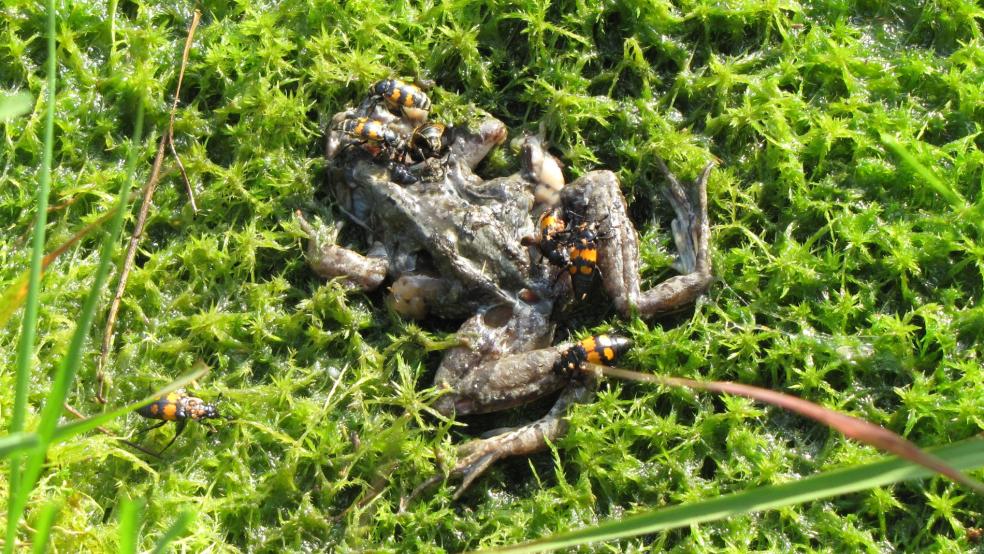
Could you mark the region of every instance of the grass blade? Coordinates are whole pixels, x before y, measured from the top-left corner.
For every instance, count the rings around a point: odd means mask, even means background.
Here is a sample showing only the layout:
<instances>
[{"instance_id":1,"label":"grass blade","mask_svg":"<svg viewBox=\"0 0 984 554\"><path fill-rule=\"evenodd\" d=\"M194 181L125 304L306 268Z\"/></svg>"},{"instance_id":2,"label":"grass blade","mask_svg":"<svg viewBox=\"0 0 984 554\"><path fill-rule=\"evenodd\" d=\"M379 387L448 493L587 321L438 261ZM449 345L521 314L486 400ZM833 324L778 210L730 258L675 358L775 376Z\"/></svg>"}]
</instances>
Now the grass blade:
<instances>
[{"instance_id":1,"label":"grass blade","mask_svg":"<svg viewBox=\"0 0 984 554\"><path fill-rule=\"evenodd\" d=\"M27 297L30 277L29 269L0 296L0 328L3 328ZM42 276L52 262L59 256L80 240L102 226L115 212L115 207L97 220L87 225L54 250L43 257L41 265L41 272Z\"/></svg>"},{"instance_id":2,"label":"grass blade","mask_svg":"<svg viewBox=\"0 0 984 554\"><path fill-rule=\"evenodd\" d=\"M189 511L181 511L178 515L174 522L156 542L152 554L161 554L167 551L170 544L184 532L192 520L192 513Z\"/></svg>"},{"instance_id":3,"label":"grass blade","mask_svg":"<svg viewBox=\"0 0 984 554\"><path fill-rule=\"evenodd\" d=\"M5 458L15 453L30 450L38 445L38 438L35 433L15 432L0 438L0 459Z\"/></svg>"},{"instance_id":4,"label":"grass blade","mask_svg":"<svg viewBox=\"0 0 984 554\"><path fill-rule=\"evenodd\" d=\"M14 400L9 431L15 433L24 430L32 360L36 334L41 274L41 262L44 248L48 201L54 144L54 122L57 60L56 41L56 14L53 0L47 0L47 66L46 103L43 154L36 200L37 212L32 238L32 250L25 311L22 322L22 331L18 340ZM21 460L17 457L10 460L7 521L4 548L6 554L13 552L21 508L25 503L30 490L21 489Z\"/></svg>"},{"instance_id":5,"label":"grass blade","mask_svg":"<svg viewBox=\"0 0 984 554\"><path fill-rule=\"evenodd\" d=\"M118 552L121 554L136 554L138 547L139 535L143 505L139 500L124 498L120 504L119 529L119 537Z\"/></svg>"},{"instance_id":6,"label":"grass blade","mask_svg":"<svg viewBox=\"0 0 984 554\"><path fill-rule=\"evenodd\" d=\"M931 470L897 458L892 458L859 466L823 473L785 484L762 487L698 502L666 508L613 520L593 527L559 534L524 544L493 550L493 552L516 554L551 550L600 541L636 536L725 518L731 515L755 512L855 492L908 480L932 476ZM967 470L984 466L984 440L970 439L934 450L933 454L955 468Z\"/></svg>"},{"instance_id":7,"label":"grass blade","mask_svg":"<svg viewBox=\"0 0 984 554\"><path fill-rule=\"evenodd\" d=\"M137 159L140 151L144 113L144 105L142 98L137 108L134 132L127 164L127 177L121 188L118 205L113 218L110 229L102 243L99 262L91 289L84 302L75 331L65 356L57 368L52 385L43 409L38 429L39 445L26 461L23 472L17 485L17 494L11 494L8 515L8 538L4 547L11 549L16 535L16 526L27 503L27 498L40 476L46 455L47 448L53 437L72 383L81 361L86 339L110 268L113 251L117 244L125 215ZM14 466L19 466L16 462L12 464L12 474Z\"/></svg>"},{"instance_id":8,"label":"grass blade","mask_svg":"<svg viewBox=\"0 0 984 554\"><path fill-rule=\"evenodd\" d=\"M32 547L32 554L41 554L47 550L51 529L57 517L60 507L60 502L56 501L51 501L43 507L38 515Z\"/></svg>"},{"instance_id":9,"label":"grass blade","mask_svg":"<svg viewBox=\"0 0 984 554\"><path fill-rule=\"evenodd\" d=\"M18 92L0 95L0 123L2 123L18 117L26 113L30 112L33 101L33 97L27 90Z\"/></svg>"}]
</instances>

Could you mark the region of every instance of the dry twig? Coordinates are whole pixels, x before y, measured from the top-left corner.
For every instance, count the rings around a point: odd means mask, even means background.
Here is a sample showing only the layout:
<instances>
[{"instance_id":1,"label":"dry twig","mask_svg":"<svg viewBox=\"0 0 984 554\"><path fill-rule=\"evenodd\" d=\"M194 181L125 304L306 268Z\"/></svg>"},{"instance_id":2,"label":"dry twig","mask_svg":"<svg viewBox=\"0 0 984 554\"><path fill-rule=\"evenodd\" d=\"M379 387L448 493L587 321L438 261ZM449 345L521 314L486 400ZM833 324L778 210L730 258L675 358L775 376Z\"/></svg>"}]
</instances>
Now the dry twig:
<instances>
[{"instance_id":1,"label":"dry twig","mask_svg":"<svg viewBox=\"0 0 984 554\"><path fill-rule=\"evenodd\" d=\"M133 232L130 239L124 263L121 270L120 277L108 315L104 333L97 373L98 387L95 400L105 405L106 401L104 394L105 376L104 369L113 341L113 332L116 319L129 274L135 260L136 250L144 228L152 197L158 185L165 148L169 144L184 178L193 209L197 211L189 182L183 166L178 158L173 145L173 128L180 91L195 31L200 21L201 13L195 10L184 47L177 85L175 89L170 116L168 133L162 136L149 178L144 188L142 202Z\"/></svg>"}]
</instances>

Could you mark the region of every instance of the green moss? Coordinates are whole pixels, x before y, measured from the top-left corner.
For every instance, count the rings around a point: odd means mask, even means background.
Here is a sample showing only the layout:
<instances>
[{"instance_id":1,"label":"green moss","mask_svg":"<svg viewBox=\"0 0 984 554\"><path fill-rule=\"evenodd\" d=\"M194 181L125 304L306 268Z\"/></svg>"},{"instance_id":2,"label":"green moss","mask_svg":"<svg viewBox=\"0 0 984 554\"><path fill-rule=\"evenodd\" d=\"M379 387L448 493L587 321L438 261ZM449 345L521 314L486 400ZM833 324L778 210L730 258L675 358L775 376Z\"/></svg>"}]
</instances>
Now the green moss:
<instances>
[{"instance_id":1,"label":"green moss","mask_svg":"<svg viewBox=\"0 0 984 554\"><path fill-rule=\"evenodd\" d=\"M377 300L319 280L306 268L293 210L332 217L323 191L322 130L332 113L358 100L373 80L392 75L435 79L435 116L454 120L475 105L505 120L514 136L542 125L573 177L599 167L617 171L644 236L644 277L654 283L670 275L669 211L659 202L653 156L662 156L681 177L692 177L710 159L720 160L709 184L716 283L690 317L609 323L627 330L637 342L628 364L647 371L741 381L789 391L889 427L926 446L981 432L984 259L980 221L984 200L984 49L981 8L974 1L909 2L548 2L541 0L412 4L312 0L252 8L248 3L208 5L194 44L175 122L176 144L202 210L192 213L177 166L168 158L121 312L111 364L111 403L132 400L204 360L214 370L197 391L235 417L212 434L194 424L159 461L98 435L54 448L33 505L53 496L63 502L51 543L62 551L114 549L120 497L146 498L142 548L150 548L183 508L196 514L179 545L192 552L217 544L229 551L317 550L337 543L349 549L454 551L522 540L630 511L703 498L872 459L876 454L790 415L742 401L627 384L603 384L597 401L573 410L571 430L552 453L500 463L457 504L446 487L401 506L401 498L448 460L467 432L429 415L427 382L439 356L424 346L447 335L396 321ZM138 0L105 5L70 2L59 7L59 72L54 180L48 231L52 248L109 209L119 188L137 96L148 97L144 176L164 130L190 13L169 3ZM937 478L626 542L625 549L776 550L968 549L964 529L979 525L984 501ZM0 126L0 287L10 285L25 266L43 118L39 111ZM32 407L41 403L53 362L63 354L96 263L97 235L60 258L45 277ZM43 93L44 19L37 2L13 1L0 22L0 88ZM0 339L0 405L12 402L14 323ZM84 412L95 413L95 355L86 359L71 403ZM935 174L953 195L949 200L882 139L883 133ZM499 153L489 171L511 172L515 158ZM164 445L173 430L166 428L145 438L148 446ZM112 428L125 436L143 424L134 416ZM525 413L498 417L495 424L519 422Z\"/></svg>"}]
</instances>

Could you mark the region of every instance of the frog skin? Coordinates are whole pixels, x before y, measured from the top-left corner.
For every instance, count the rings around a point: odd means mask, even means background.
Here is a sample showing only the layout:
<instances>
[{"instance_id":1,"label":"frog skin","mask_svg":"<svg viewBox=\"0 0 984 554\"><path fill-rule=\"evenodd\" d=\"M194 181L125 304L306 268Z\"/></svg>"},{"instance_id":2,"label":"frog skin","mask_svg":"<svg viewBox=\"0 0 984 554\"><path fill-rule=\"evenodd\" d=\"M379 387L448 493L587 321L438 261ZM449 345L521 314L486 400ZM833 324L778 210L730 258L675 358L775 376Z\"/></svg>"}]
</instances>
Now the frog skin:
<instances>
[{"instance_id":1,"label":"frog skin","mask_svg":"<svg viewBox=\"0 0 984 554\"><path fill-rule=\"evenodd\" d=\"M392 181L385 162L361 149L345 147L346 137L334 130L328 133L329 174L338 203L350 219L367 231L372 247L366 256L335 244L332 235L299 220L309 236L308 259L317 274L326 278L339 278L355 289L370 291L392 278L391 290L412 297L413 308L396 309L405 315L465 319L458 333L461 344L446 351L433 383L445 391L433 408L447 416L489 413L518 406L559 391L558 400L544 417L520 427L500 430L460 446L458 461L447 477L462 478L455 499L494 462L507 456L527 455L543 449L566 432L565 414L571 405L590 400L596 383L586 373L574 379L555 369L569 344L553 345L553 308L572 299L570 278L555 279L558 270L533 248L520 244L535 232L540 209L533 195L539 183L537 167L525 167L511 176L483 180L472 171L489 151L507 137L504 123L487 116L471 128L454 128L449 153L438 176L405 186ZM592 171L564 187L558 196L562 206L596 228L599 239L597 267L603 289L623 318L636 313L643 318L674 310L695 300L712 283L706 186L711 167L709 163L691 187L680 183L659 159L654 161L668 181L663 191L675 213L671 228L678 255L673 267L681 273L648 290L640 290L639 243L615 174L608 170ZM534 136L523 140L524 160L542 160L549 155ZM372 117L387 119L397 128L404 123L381 110ZM437 475L423 483L414 494L446 477ZM336 121L361 115L351 110L336 115ZM400 130L408 137L412 129Z\"/></svg>"}]
</instances>

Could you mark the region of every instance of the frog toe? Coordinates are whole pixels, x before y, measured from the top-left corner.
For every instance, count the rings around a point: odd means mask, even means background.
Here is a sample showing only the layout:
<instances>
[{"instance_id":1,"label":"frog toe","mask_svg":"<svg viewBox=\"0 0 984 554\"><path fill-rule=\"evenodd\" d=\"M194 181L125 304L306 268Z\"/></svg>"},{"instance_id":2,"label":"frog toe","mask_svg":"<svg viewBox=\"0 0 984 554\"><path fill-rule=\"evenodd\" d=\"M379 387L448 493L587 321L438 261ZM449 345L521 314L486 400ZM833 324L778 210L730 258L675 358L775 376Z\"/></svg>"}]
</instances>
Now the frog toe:
<instances>
[{"instance_id":1,"label":"frog toe","mask_svg":"<svg viewBox=\"0 0 984 554\"><path fill-rule=\"evenodd\" d=\"M468 489L475 479L485 472L500 456L494 452L485 453L473 455L468 459L469 463L463 467L462 472L463 476L461 484L455 492L453 496L453 500L458 500L463 494Z\"/></svg>"},{"instance_id":2,"label":"frog toe","mask_svg":"<svg viewBox=\"0 0 984 554\"><path fill-rule=\"evenodd\" d=\"M501 456L494 451L483 449L461 459L448 475L438 474L431 477L421 484L411 493L410 498L415 498L420 494L431 487L447 479L461 477L462 481L452 496L452 500L458 500L474 481L488 469ZM468 446L473 443L469 443L463 446Z\"/></svg>"},{"instance_id":3,"label":"frog toe","mask_svg":"<svg viewBox=\"0 0 984 554\"><path fill-rule=\"evenodd\" d=\"M458 447L459 458L453 469L445 476L439 475L432 477L415 489L412 497L445 479L462 479L453 496L456 501L469 487L472 483L497 461L510 456L526 456L544 450L548 444L560 438L568 429L564 416L571 405L584 402L593 394L593 386L586 382L580 386L569 387L562 392L560 397L547 415L526 425L514 428L503 428L494 430L495 435L473 440Z\"/></svg>"},{"instance_id":4,"label":"frog toe","mask_svg":"<svg viewBox=\"0 0 984 554\"><path fill-rule=\"evenodd\" d=\"M683 274L694 273L710 273L709 243L709 224L707 200L707 181L714 163L708 163L688 191L683 191L679 184L671 174L667 174L670 185L667 190L667 195L670 199L677 216L671 223L671 228L678 253L674 268ZM672 201L673 197L682 196L682 201Z\"/></svg>"},{"instance_id":5,"label":"frog toe","mask_svg":"<svg viewBox=\"0 0 984 554\"><path fill-rule=\"evenodd\" d=\"M420 493L446 479L461 479L461 483L454 492L452 499L457 501L476 479L482 475L492 464L504 457L511 455L508 440L504 440L505 434L488 439L477 439L462 445L458 450L459 458L454 468L446 475L434 475L416 488L410 498L417 497Z\"/></svg>"}]
</instances>

